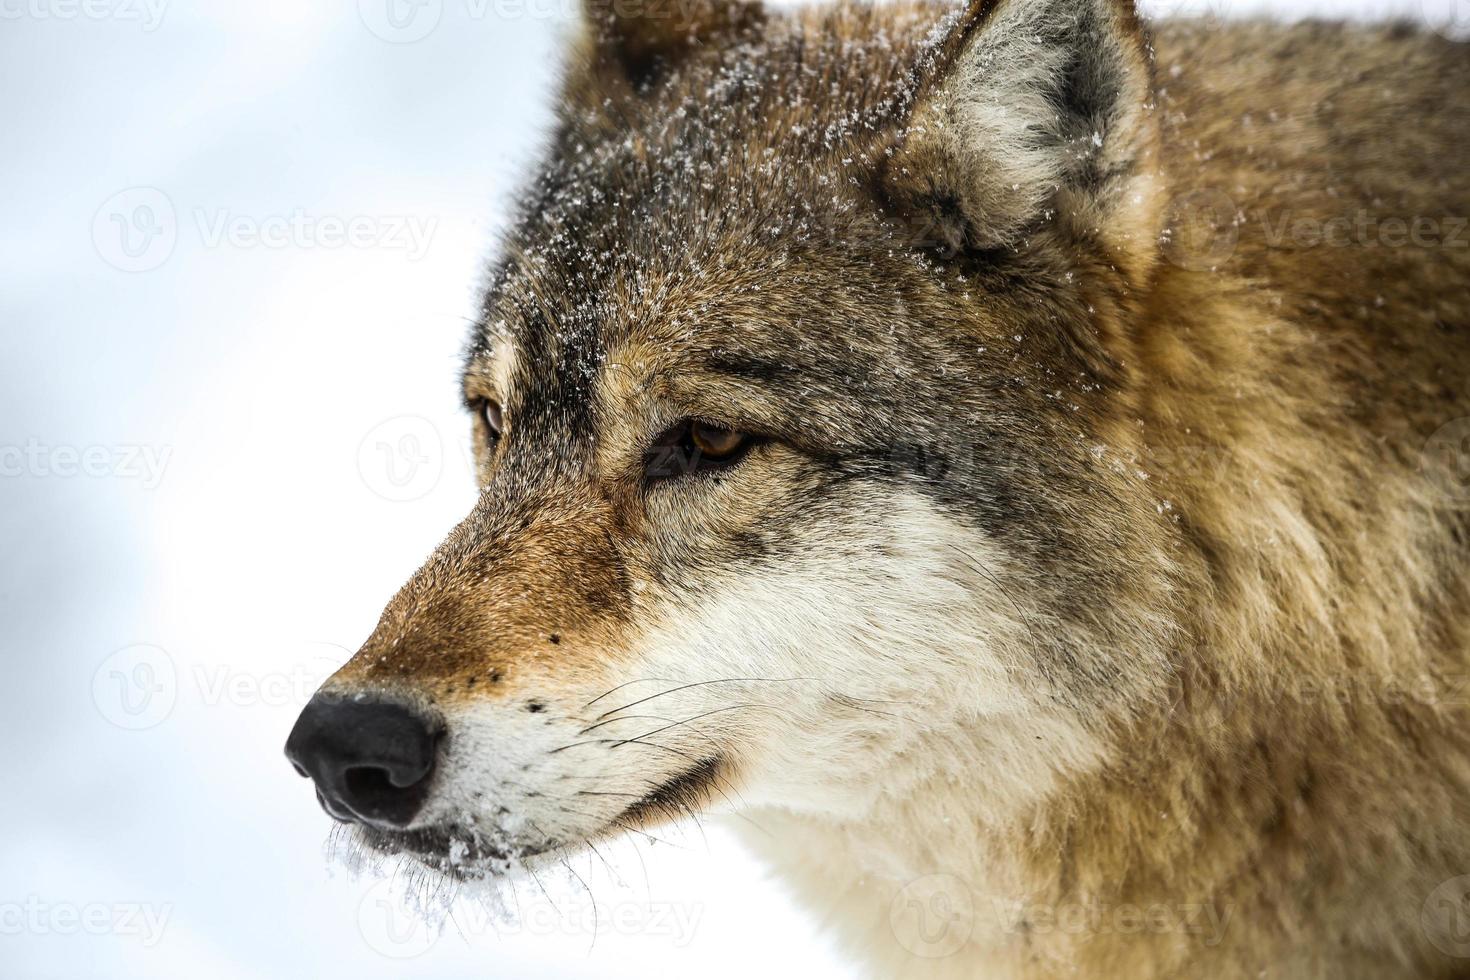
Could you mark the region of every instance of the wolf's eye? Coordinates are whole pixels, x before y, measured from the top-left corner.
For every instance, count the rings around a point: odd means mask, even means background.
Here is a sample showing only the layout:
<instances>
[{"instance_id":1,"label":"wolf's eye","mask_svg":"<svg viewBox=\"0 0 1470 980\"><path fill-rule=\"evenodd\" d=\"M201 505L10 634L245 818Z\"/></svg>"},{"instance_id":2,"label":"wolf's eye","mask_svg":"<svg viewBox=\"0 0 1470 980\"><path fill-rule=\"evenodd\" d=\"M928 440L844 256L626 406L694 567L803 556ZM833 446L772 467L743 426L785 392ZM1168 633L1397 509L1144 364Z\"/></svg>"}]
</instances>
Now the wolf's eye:
<instances>
[{"instance_id":1,"label":"wolf's eye","mask_svg":"<svg viewBox=\"0 0 1470 980\"><path fill-rule=\"evenodd\" d=\"M743 433L695 421L689 427L689 442L707 460L724 460L736 453L744 444L746 437Z\"/></svg>"},{"instance_id":2,"label":"wolf's eye","mask_svg":"<svg viewBox=\"0 0 1470 980\"><path fill-rule=\"evenodd\" d=\"M486 427L490 442L495 442L500 438L503 432L504 424L502 408L498 402L490 399L483 399L479 407L479 414Z\"/></svg>"},{"instance_id":3,"label":"wolf's eye","mask_svg":"<svg viewBox=\"0 0 1470 980\"><path fill-rule=\"evenodd\" d=\"M728 467L739 461L756 440L751 434L696 420L686 420L669 429L655 441L647 453L646 468L649 480L658 480Z\"/></svg>"}]
</instances>

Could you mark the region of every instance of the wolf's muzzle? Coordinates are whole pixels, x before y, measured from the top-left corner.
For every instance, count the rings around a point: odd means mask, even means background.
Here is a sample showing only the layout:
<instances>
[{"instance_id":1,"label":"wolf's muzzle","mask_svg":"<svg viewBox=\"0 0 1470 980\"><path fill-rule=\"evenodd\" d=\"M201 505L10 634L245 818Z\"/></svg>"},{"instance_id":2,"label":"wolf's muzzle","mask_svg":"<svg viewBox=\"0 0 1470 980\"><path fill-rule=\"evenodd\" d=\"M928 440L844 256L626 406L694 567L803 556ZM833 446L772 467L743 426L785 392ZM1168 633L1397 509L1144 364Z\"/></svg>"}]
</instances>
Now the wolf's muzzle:
<instances>
[{"instance_id":1,"label":"wolf's muzzle","mask_svg":"<svg viewBox=\"0 0 1470 980\"><path fill-rule=\"evenodd\" d=\"M358 699L319 694L310 701L298 719L286 743L286 754L299 773L314 780L320 805L335 819L387 829L407 827L425 800L434 766L439 732L434 726L403 705L378 699Z\"/></svg>"}]
</instances>

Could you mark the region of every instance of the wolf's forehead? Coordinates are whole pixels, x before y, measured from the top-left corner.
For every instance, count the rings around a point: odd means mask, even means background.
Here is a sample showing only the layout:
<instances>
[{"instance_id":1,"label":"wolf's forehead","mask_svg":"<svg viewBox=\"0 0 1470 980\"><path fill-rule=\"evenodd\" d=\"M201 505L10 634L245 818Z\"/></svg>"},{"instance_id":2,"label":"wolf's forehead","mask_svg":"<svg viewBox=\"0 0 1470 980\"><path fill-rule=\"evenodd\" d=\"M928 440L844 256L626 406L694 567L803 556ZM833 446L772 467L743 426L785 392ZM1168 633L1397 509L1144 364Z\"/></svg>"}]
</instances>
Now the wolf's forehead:
<instances>
[{"instance_id":1,"label":"wolf's forehead","mask_svg":"<svg viewBox=\"0 0 1470 980\"><path fill-rule=\"evenodd\" d=\"M873 151L905 96L923 45L923 31L889 32L874 12L855 8L828 12L819 19L781 19L753 43L700 50L653 91L630 101L569 98L551 149L494 272L472 351L482 354L513 345L523 378L547 393L583 398L608 359L629 344L674 355L748 345L773 351L802 339L806 319L822 315L822 299L809 285L842 268L873 268L874 256L888 254L890 244L863 177L864 155ZM937 20L939 12L922 12L911 16Z\"/></svg>"},{"instance_id":2,"label":"wolf's forehead","mask_svg":"<svg viewBox=\"0 0 1470 980\"><path fill-rule=\"evenodd\" d=\"M834 205L833 176L762 184L735 179L716 189L701 186L700 169L628 167L632 174L613 166L560 182L512 239L486 298L477 350L490 354L498 346L515 348L523 369L558 367L568 388L590 379L610 354L629 347L656 347L671 356L729 342L757 340L766 328L777 330L803 292L796 269L815 270L855 242L835 227L844 211Z\"/></svg>"}]
</instances>

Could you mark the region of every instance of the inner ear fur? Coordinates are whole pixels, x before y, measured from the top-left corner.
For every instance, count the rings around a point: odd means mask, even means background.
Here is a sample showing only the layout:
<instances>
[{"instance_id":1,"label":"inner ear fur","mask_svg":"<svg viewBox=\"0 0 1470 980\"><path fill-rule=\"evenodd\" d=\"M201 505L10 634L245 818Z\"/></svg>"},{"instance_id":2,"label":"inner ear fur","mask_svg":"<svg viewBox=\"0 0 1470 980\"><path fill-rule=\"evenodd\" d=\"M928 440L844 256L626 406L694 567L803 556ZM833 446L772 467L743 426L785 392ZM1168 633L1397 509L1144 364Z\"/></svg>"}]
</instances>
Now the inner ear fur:
<instances>
[{"instance_id":1,"label":"inner ear fur","mask_svg":"<svg viewBox=\"0 0 1470 980\"><path fill-rule=\"evenodd\" d=\"M880 166L879 185L886 200L926 243L950 253L1015 249L1037 228L1059 221L1072 232L1095 237L1111 250L1133 251L1143 264L1156 248L1158 193L1155 166L1159 128L1153 114L1153 82L1148 40L1130 0L973 0L955 20L919 73L909 114Z\"/></svg>"}]
</instances>

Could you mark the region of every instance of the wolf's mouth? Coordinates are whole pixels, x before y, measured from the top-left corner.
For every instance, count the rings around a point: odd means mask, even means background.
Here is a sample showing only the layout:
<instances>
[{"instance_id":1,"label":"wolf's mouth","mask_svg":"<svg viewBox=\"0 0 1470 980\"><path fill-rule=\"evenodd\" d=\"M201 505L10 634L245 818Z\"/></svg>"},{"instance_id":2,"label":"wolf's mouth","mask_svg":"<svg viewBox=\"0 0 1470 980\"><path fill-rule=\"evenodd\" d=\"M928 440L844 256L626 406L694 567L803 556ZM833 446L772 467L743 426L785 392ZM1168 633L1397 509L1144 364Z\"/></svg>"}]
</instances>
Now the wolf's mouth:
<instances>
[{"instance_id":1,"label":"wolf's mouth","mask_svg":"<svg viewBox=\"0 0 1470 980\"><path fill-rule=\"evenodd\" d=\"M566 848L569 842L553 838L534 842L511 841L491 842L480 832L456 826L433 826L401 831L361 825L356 829L364 845L381 854L409 856L427 867L453 877L466 878L504 875L526 860ZM589 839L619 834L628 830L697 813L722 779L725 763L721 757L710 757L661 784L620 812L604 827L587 835Z\"/></svg>"},{"instance_id":2,"label":"wolf's mouth","mask_svg":"<svg viewBox=\"0 0 1470 980\"><path fill-rule=\"evenodd\" d=\"M462 876L502 873L509 870L514 862L550 849L492 844L477 834L450 827L429 827L411 830L390 830L361 826L357 834L370 849L385 855L406 855L426 866L450 875Z\"/></svg>"}]
</instances>

